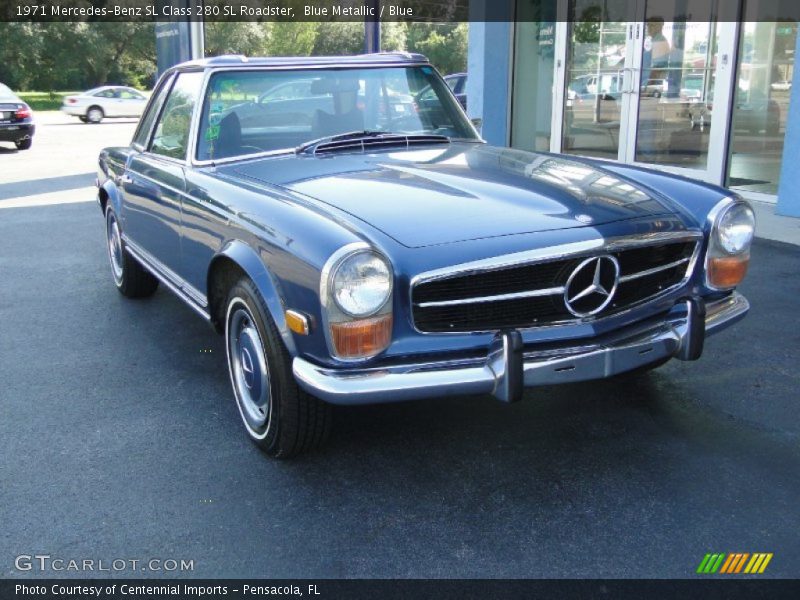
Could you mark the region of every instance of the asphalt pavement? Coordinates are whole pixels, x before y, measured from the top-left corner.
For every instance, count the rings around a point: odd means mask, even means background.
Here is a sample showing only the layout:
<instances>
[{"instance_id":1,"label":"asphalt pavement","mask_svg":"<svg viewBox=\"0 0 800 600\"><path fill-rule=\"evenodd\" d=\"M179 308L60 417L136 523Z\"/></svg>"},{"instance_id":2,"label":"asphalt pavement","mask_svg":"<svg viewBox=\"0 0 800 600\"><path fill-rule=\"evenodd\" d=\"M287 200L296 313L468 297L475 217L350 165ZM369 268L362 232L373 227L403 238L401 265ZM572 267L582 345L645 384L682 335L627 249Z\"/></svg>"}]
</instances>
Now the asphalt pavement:
<instances>
[{"instance_id":1,"label":"asphalt pavement","mask_svg":"<svg viewBox=\"0 0 800 600\"><path fill-rule=\"evenodd\" d=\"M751 272L741 290L752 302L752 313L737 326L709 339L701 362L672 362L645 377L528 390L522 403L506 406L488 397L455 397L393 405L337 409L331 442L321 451L286 463L267 459L244 435L230 389L222 340L164 288L147 300L127 301L113 287L104 249L103 220L92 202L2 209L0 198L0 577L78 576L86 573L16 570L18 555L46 554L59 559L147 560L151 558L195 561L192 572L120 571L119 576L270 577L691 577L707 552L770 552L775 554L763 577L800 577L800 423L797 419L800 346L800 247L759 239L754 246ZM24 179L6 179L5 161L19 155L0 155L0 188Z\"/></svg>"}]
</instances>

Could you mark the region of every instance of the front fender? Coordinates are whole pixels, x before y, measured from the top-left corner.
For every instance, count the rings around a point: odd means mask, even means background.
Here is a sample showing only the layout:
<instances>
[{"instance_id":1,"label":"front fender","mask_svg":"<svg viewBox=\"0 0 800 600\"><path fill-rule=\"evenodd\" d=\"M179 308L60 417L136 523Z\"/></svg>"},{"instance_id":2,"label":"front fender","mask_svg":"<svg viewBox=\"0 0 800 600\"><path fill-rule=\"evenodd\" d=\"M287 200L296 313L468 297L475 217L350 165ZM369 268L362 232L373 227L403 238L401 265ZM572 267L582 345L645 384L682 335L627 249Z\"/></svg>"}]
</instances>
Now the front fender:
<instances>
[{"instance_id":1,"label":"front fender","mask_svg":"<svg viewBox=\"0 0 800 600\"><path fill-rule=\"evenodd\" d=\"M298 356L293 336L286 323L283 296L278 282L253 248L240 240L231 240L224 245L211 261L207 281L211 282L211 274L217 261L224 257L238 265L254 283L261 294L272 318L291 356Z\"/></svg>"}]
</instances>

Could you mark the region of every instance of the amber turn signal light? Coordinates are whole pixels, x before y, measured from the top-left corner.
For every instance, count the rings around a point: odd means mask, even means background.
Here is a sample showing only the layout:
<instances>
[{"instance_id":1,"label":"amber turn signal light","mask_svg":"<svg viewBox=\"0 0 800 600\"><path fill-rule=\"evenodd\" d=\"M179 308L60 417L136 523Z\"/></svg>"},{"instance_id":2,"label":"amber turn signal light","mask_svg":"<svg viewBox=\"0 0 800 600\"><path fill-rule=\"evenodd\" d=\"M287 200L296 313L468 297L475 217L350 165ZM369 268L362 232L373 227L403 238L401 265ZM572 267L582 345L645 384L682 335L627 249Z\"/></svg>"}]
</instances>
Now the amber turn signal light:
<instances>
[{"instance_id":1,"label":"amber turn signal light","mask_svg":"<svg viewBox=\"0 0 800 600\"><path fill-rule=\"evenodd\" d=\"M330 324L331 340L335 354L340 358L345 359L363 358L375 355L387 347L390 341L393 321L391 313L374 317L346 322Z\"/></svg>"},{"instance_id":2,"label":"amber turn signal light","mask_svg":"<svg viewBox=\"0 0 800 600\"><path fill-rule=\"evenodd\" d=\"M742 256L734 256L710 258L708 261L708 282L715 287L721 289L734 287L740 283L746 275L749 263L749 255Z\"/></svg>"},{"instance_id":3,"label":"amber turn signal light","mask_svg":"<svg viewBox=\"0 0 800 600\"><path fill-rule=\"evenodd\" d=\"M289 329L294 332L301 335L308 335L310 330L309 321L307 317L301 313L290 309L285 311L286 322Z\"/></svg>"}]
</instances>

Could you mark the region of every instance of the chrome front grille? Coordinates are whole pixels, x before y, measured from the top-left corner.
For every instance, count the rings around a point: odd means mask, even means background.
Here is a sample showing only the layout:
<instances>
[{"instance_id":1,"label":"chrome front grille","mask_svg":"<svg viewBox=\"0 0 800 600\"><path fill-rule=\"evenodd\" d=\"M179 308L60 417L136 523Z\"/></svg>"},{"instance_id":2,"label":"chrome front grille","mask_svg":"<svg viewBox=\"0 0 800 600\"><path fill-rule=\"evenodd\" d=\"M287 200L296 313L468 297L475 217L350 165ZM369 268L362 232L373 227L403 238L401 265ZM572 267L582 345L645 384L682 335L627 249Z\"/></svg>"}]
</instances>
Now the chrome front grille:
<instances>
[{"instance_id":1,"label":"chrome front grille","mask_svg":"<svg viewBox=\"0 0 800 600\"><path fill-rule=\"evenodd\" d=\"M654 299L681 285L689 277L699 245L698 235L687 235L681 238L672 235L627 245L624 240L595 250L499 267L483 265L479 269L459 268L451 274L438 273L432 277L421 276L412 283L411 298L414 325L419 331L428 333L490 331L511 328L528 328L581 320L566 306L565 288L571 275L589 256L612 256L619 264L618 283L609 305L589 318L601 318Z\"/></svg>"}]
</instances>

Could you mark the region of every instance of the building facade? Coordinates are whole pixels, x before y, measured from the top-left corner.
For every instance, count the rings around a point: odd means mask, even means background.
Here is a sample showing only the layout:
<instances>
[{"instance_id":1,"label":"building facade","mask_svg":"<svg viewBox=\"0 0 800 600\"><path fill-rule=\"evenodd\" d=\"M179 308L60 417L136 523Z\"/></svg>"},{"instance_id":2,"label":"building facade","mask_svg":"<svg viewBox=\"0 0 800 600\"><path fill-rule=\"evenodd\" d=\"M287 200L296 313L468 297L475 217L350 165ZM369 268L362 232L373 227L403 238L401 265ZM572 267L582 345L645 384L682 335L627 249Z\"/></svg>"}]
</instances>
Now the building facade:
<instances>
[{"instance_id":1,"label":"building facade","mask_svg":"<svg viewBox=\"0 0 800 600\"><path fill-rule=\"evenodd\" d=\"M798 27L795 21L743 20L758 15L758 0L722 0L703 3L709 14L685 19L685 0L640 1L624 13L625 20L613 20L601 1L571 0L517 0L504 7L473 0L469 42L467 97L469 116L482 120L482 134L487 141L527 150L545 151L603 159L656 168L726 186L751 199L777 203L778 213L800 217L800 153L800 78L795 78L794 60L798 50ZM717 9L722 3L728 12L722 21ZM510 11L503 15L487 11Z\"/></svg>"}]
</instances>

